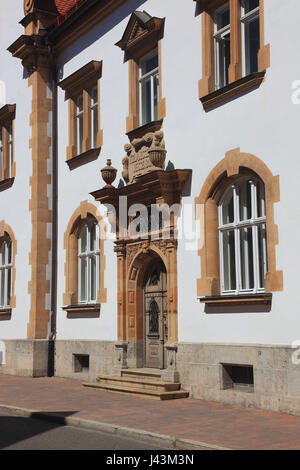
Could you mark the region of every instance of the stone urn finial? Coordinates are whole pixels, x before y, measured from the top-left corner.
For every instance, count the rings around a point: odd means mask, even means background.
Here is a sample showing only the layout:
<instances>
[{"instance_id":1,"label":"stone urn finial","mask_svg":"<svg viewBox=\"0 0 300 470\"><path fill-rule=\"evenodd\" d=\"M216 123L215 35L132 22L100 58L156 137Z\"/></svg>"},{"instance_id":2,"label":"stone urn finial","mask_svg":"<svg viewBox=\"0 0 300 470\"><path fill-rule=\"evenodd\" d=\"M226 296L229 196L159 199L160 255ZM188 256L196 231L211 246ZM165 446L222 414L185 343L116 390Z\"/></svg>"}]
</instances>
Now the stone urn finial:
<instances>
[{"instance_id":1,"label":"stone urn finial","mask_svg":"<svg viewBox=\"0 0 300 470\"><path fill-rule=\"evenodd\" d=\"M110 187L113 185L112 184L116 178L117 173L117 169L116 169L110 165L112 164L111 159L107 159L107 166L102 169L101 170L102 177L107 186L104 187Z\"/></svg>"}]
</instances>

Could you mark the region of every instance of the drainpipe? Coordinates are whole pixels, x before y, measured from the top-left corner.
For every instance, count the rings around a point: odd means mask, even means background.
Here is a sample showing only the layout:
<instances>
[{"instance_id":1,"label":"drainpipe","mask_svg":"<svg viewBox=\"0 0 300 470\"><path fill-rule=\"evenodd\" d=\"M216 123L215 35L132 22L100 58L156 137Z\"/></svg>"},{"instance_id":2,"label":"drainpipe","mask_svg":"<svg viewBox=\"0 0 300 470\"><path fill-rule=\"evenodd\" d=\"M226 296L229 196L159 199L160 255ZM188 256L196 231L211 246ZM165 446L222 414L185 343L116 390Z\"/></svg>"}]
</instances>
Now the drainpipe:
<instances>
[{"instance_id":1,"label":"drainpipe","mask_svg":"<svg viewBox=\"0 0 300 470\"><path fill-rule=\"evenodd\" d=\"M48 45L51 59L51 76L52 98L52 226L51 249L52 256L51 263L51 302L50 331L48 349L48 376L51 377L55 375L55 345L56 335L57 313L57 236L58 234L57 225L58 203L57 205L58 182L57 159L58 150L57 125L58 121L57 110L57 75L56 62L53 56L51 45Z\"/></svg>"}]
</instances>

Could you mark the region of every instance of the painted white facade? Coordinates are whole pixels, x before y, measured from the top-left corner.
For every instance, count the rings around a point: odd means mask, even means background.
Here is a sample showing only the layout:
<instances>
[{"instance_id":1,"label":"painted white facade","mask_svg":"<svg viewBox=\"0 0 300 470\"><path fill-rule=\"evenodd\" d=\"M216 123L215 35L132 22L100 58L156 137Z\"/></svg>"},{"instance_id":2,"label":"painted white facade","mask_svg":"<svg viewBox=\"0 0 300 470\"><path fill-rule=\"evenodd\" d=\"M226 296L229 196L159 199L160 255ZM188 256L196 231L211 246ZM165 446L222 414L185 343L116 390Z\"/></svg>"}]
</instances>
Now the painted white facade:
<instances>
[{"instance_id":1,"label":"painted white facade","mask_svg":"<svg viewBox=\"0 0 300 470\"><path fill-rule=\"evenodd\" d=\"M6 49L13 41L23 33L23 27L18 23L23 16L23 4L17 0L12 0L5 12L0 15L0 81L4 82L5 99L1 106L8 104L16 104L16 118L14 122L14 159L16 163L16 176L13 186L6 190L0 192L0 221L4 220L11 228L17 241L16 270L16 281L15 285L16 299L16 307L13 312L10 320L0 322L1 337L6 339L27 338L27 325L29 317L30 299L28 292L28 283L31 276L29 262L30 243L32 230L31 223L31 216L29 210L30 190L29 181L32 171L31 152L29 148L29 141L31 137L31 129L29 125L29 119L31 111L31 92L21 62L13 58Z\"/></svg>"},{"instance_id":2,"label":"painted white facade","mask_svg":"<svg viewBox=\"0 0 300 470\"><path fill-rule=\"evenodd\" d=\"M191 196L183 198L183 203L192 207L209 173L229 150L239 147L241 151L255 155L265 163L273 174L280 176L280 202L275 204L275 222L278 226L279 243L276 247L277 270L283 270L284 290L273 294L271 312L206 314L197 297L196 281L200 276L200 260L196 249L187 250L185 240L180 241L178 250L179 342L289 345L299 338L300 312L298 297L300 246L298 242L300 230L300 210L297 193L300 165L298 155L300 147L299 121L300 105L292 102L293 82L300 79L298 56L299 33L297 24L300 8L299 0L265 0L265 43L271 46L271 67L267 70L265 80L259 88L205 113L198 97L198 82L202 74L201 16L195 16L195 2L176 0L129 0L124 6L70 46L58 58L59 82L92 60L103 61L100 103L104 142L99 159L70 170L65 161L68 142L68 105L63 91L58 88L58 279L57 306L57 340L104 340L115 341L117 337L117 271L113 240L105 240L106 265L104 283L107 293L107 302L102 304L99 318L70 319L62 308L65 288L65 262L64 235L71 216L83 200L95 204L94 199L89 193L103 186L100 172L108 157L119 171L117 181L121 177L123 146L128 142L125 125L128 112L128 66L124 61L124 53L114 44L121 39L133 10L145 10L151 15L166 19L164 37L162 41L162 93L166 100L166 115L163 125L168 158L177 169L192 168ZM23 16L21 1L11 0L8 10L0 18L0 79L6 84L6 103L16 103L15 141L16 178L13 187L0 193L0 218L12 227L18 246L16 261L16 307L10 320L0 322L0 338L9 339L26 338L30 304L28 285L30 278L29 258L31 235L31 217L28 206L30 197L29 179L32 171L29 118L31 110L31 91L23 74L21 63L13 58L6 49L23 31L18 22Z\"/></svg>"}]
</instances>

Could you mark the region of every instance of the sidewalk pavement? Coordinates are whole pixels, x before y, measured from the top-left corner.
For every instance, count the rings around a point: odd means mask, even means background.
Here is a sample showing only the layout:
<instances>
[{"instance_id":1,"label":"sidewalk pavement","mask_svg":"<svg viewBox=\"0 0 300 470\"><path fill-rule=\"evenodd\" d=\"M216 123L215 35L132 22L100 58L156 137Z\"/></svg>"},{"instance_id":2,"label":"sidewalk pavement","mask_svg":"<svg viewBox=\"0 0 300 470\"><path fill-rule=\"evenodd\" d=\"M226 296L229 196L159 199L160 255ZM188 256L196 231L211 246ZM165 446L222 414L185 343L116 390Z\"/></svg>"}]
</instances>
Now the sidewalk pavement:
<instances>
[{"instance_id":1,"label":"sidewalk pavement","mask_svg":"<svg viewBox=\"0 0 300 470\"><path fill-rule=\"evenodd\" d=\"M30 415L64 424L111 432L143 439L149 442L163 444L179 449L276 449L280 450L300 449L300 417L277 413L194 399L183 399L167 401L159 401L86 388L78 381L59 378L31 378L0 375L0 410L26 416Z\"/></svg>"}]
</instances>

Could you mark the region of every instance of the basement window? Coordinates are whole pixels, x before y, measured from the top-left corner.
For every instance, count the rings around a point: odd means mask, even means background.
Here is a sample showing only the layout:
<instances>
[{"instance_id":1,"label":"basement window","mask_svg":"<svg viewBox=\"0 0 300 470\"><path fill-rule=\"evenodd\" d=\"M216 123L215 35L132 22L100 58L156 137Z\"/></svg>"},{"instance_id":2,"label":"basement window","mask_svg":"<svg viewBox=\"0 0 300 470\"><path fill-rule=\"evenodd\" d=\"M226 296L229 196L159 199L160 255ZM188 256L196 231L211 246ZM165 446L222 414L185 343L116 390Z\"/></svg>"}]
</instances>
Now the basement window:
<instances>
[{"instance_id":1,"label":"basement window","mask_svg":"<svg viewBox=\"0 0 300 470\"><path fill-rule=\"evenodd\" d=\"M222 389L237 389L242 391L253 392L254 390L254 381L253 366L247 365L242 365L222 364Z\"/></svg>"},{"instance_id":2,"label":"basement window","mask_svg":"<svg viewBox=\"0 0 300 470\"><path fill-rule=\"evenodd\" d=\"M73 354L73 368L75 373L81 372L82 373L90 372L89 371L89 355L85 355Z\"/></svg>"}]
</instances>

